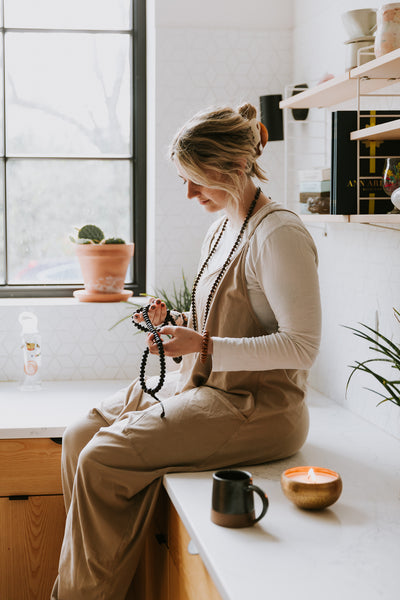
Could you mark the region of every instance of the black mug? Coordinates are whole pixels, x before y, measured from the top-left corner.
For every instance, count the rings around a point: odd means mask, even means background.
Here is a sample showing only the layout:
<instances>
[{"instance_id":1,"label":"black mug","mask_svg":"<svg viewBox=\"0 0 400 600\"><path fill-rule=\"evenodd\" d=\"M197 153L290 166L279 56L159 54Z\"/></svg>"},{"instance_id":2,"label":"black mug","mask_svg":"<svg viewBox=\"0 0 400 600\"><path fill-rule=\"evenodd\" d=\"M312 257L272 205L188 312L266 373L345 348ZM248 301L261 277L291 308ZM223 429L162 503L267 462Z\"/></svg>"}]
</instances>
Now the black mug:
<instances>
[{"instance_id":1,"label":"black mug","mask_svg":"<svg viewBox=\"0 0 400 600\"><path fill-rule=\"evenodd\" d=\"M269 505L268 498L263 491L252 483L252 477L249 472L237 470L224 470L213 473L212 505L211 516L211 521L220 526L235 528L247 527L252 525L261 519L266 513ZM263 506L261 513L256 519L255 515L253 493L256 492L262 500Z\"/></svg>"}]
</instances>

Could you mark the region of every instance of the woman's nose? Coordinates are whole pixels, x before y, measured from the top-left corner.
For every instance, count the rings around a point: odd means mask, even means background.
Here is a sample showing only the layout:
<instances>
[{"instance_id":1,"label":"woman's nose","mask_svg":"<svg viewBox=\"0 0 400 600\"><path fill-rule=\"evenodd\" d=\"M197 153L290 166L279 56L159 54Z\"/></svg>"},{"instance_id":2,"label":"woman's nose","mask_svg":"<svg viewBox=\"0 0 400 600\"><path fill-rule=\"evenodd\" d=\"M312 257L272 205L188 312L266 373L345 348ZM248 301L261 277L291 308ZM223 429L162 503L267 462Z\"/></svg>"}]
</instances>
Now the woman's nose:
<instances>
[{"instance_id":1,"label":"woman's nose","mask_svg":"<svg viewBox=\"0 0 400 600\"><path fill-rule=\"evenodd\" d=\"M195 184L189 180L187 183L187 198L190 199L196 197L198 194L198 190L196 184Z\"/></svg>"}]
</instances>

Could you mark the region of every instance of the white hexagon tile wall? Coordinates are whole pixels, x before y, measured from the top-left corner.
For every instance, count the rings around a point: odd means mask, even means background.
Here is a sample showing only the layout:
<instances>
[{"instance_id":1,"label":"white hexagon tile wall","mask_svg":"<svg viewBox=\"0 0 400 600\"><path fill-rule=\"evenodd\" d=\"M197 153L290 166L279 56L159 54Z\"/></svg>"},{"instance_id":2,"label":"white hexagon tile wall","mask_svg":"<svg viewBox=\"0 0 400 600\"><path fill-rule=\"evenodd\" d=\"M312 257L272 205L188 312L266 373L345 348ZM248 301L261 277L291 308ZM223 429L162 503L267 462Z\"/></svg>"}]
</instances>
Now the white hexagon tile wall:
<instances>
[{"instance_id":1,"label":"white hexagon tile wall","mask_svg":"<svg viewBox=\"0 0 400 600\"><path fill-rule=\"evenodd\" d=\"M155 148L150 150L150 161L154 160L155 177L154 190L154 228L155 248L154 272L150 274L149 282L156 281L158 286L165 287L180 276L182 268L191 278L195 273L202 239L210 222L210 216L202 211L193 201L185 200L185 190L177 178L174 167L168 163L167 154L168 145L177 129L196 112L217 105L227 105L235 107L248 100L259 108L259 96L270 93L284 93L284 87L291 79L291 30L267 30L267 23L265 30L256 29L186 28L163 27L156 30L155 73L156 86L153 109L155 114ZM280 141L268 144L261 162L270 180L262 189L278 201L283 201L284 145Z\"/></svg>"},{"instance_id":2,"label":"white hexagon tile wall","mask_svg":"<svg viewBox=\"0 0 400 600\"><path fill-rule=\"evenodd\" d=\"M43 380L122 379L132 379L137 376L141 355L145 346L144 334L138 333L128 319L111 329L114 324L132 311L123 303L78 303L74 300L53 300L48 304L37 304L12 306L0 304L0 381L20 381L23 376L23 358L21 346L21 326L18 320L19 314L24 310L33 312L38 317L38 327L41 338L41 353L42 359L41 372ZM149 362L150 374L153 365Z\"/></svg>"}]
</instances>

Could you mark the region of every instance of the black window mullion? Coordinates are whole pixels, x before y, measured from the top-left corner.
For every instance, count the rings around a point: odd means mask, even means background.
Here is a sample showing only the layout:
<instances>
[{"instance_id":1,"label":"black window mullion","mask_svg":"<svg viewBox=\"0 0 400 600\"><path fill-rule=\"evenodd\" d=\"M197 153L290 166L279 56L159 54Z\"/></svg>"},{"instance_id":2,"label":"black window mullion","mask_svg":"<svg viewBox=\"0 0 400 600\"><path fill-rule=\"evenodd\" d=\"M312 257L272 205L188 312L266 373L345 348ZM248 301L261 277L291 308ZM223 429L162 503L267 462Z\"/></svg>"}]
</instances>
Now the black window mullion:
<instances>
[{"instance_id":1,"label":"black window mullion","mask_svg":"<svg viewBox=\"0 0 400 600\"><path fill-rule=\"evenodd\" d=\"M2 22L3 26L2 35L2 57L3 79L3 92L2 96L3 108L3 153L4 153L2 162L3 174L3 201L4 217L3 221L4 235L4 254L3 265L5 282L8 283L8 238L7 215L7 177L6 158L7 154L6 141L7 138L6 133L6 62L5 41L4 22L5 15L4 14L4 0L1 0Z\"/></svg>"},{"instance_id":2,"label":"black window mullion","mask_svg":"<svg viewBox=\"0 0 400 600\"><path fill-rule=\"evenodd\" d=\"M133 141L132 139L134 161L132 167L133 183L132 187L133 199L132 224L133 238L135 242L134 265L135 277L140 291L145 292L146 284L146 178L147 171L146 164L146 62L146 0L133 0L133 22L132 59L134 80L132 82L133 89L132 100L133 105L132 110L133 119L132 128Z\"/></svg>"}]
</instances>

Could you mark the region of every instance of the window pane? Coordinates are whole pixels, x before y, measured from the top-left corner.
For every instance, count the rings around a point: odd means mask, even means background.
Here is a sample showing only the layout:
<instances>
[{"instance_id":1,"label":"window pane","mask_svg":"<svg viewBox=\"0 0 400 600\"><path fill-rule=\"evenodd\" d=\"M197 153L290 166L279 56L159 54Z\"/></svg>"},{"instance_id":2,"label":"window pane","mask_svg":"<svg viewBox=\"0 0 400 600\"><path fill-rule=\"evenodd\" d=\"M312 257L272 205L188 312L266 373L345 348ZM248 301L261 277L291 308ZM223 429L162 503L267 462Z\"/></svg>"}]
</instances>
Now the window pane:
<instances>
[{"instance_id":1,"label":"window pane","mask_svg":"<svg viewBox=\"0 0 400 600\"><path fill-rule=\"evenodd\" d=\"M0 93L0 155L4 157L4 110L2 109L3 103L3 95L4 97L3 89L4 91L3 84L3 35L5 34L0 34Z\"/></svg>"},{"instance_id":2,"label":"window pane","mask_svg":"<svg viewBox=\"0 0 400 600\"><path fill-rule=\"evenodd\" d=\"M126 155L130 154L131 102L131 39L129 34L84 34L26 33L6 33L6 75L7 153L21 155L71 155L81 156Z\"/></svg>"},{"instance_id":3,"label":"window pane","mask_svg":"<svg viewBox=\"0 0 400 600\"><path fill-rule=\"evenodd\" d=\"M5 0L5 27L63 28L94 29L126 29L131 27L131 0Z\"/></svg>"},{"instance_id":4,"label":"window pane","mask_svg":"<svg viewBox=\"0 0 400 600\"><path fill-rule=\"evenodd\" d=\"M4 162L5 161L1 160L0 165L0 284L5 284L5 242L4 229L5 225L4 220L5 216L4 197Z\"/></svg>"},{"instance_id":5,"label":"window pane","mask_svg":"<svg viewBox=\"0 0 400 600\"><path fill-rule=\"evenodd\" d=\"M107 237L114 236L122 237L127 241L131 241L131 161L61 160L18 160L8 159L7 164L9 284L41 283L46 284L81 282L80 270L75 254L75 245L68 240L75 228L88 223L94 223L101 227Z\"/></svg>"}]
</instances>

